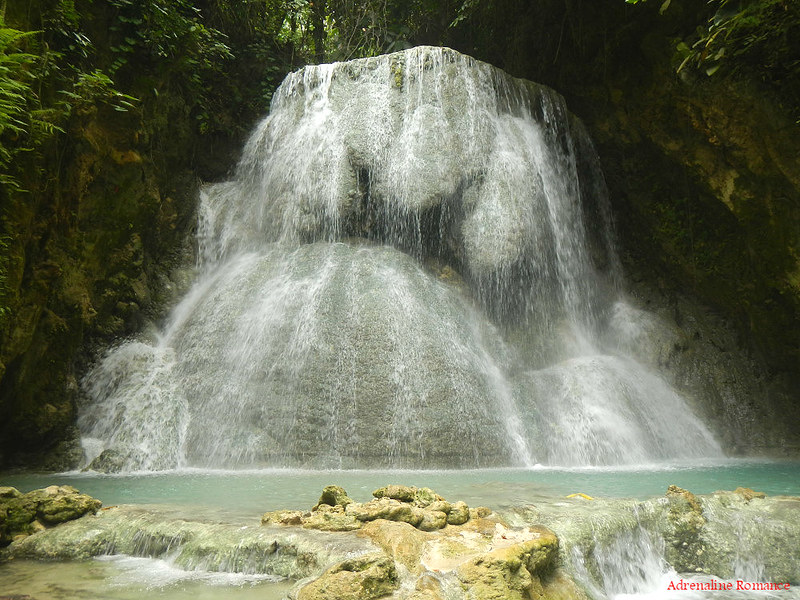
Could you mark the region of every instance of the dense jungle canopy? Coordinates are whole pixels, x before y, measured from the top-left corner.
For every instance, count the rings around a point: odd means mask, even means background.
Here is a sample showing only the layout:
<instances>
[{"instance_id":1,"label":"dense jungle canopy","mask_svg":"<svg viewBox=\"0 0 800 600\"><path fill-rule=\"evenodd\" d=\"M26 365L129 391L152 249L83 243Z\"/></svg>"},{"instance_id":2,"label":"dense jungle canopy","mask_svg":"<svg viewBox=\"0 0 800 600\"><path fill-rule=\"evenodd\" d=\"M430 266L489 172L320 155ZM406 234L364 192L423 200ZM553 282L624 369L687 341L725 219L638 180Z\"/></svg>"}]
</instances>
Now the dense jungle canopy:
<instances>
[{"instance_id":1,"label":"dense jungle canopy","mask_svg":"<svg viewBox=\"0 0 800 600\"><path fill-rule=\"evenodd\" d=\"M159 319L181 285L173 270L191 255L194 202L199 182L223 179L233 168L246 132L268 111L272 94L287 73L308 64L371 56L422 44L447 46L559 91L590 131L604 167L628 275L678 311L678 298L691 298L737 331L737 346L765 364L775 412L796 423L800 412L800 147L800 3L787 0L305 0L1 0L0 15L0 463L58 467L73 462L78 381L96 350ZM786 439L785 451L797 453L797 439Z\"/></svg>"}]
</instances>

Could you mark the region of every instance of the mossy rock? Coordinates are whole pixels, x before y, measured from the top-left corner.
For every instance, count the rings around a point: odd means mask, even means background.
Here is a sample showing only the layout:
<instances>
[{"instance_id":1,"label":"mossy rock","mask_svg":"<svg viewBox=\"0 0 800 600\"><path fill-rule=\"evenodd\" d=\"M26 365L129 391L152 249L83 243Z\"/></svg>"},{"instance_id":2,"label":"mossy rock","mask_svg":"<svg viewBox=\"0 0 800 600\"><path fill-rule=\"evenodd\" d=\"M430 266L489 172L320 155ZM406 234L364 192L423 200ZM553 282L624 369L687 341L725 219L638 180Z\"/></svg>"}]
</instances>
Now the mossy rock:
<instances>
[{"instance_id":1,"label":"mossy rock","mask_svg":"<svg viewBox=\"0 0 800 600\"><path fill-rule=\"evenodd\" d=\"M380 499L381 498L388 498L403 502L413 502L417 491L417 488L411 486L397 485L393 484L376 489L372 493L373 497Z\"/></svg>"},{"instance_id":2,"label":"mossy rock","mask_svg":"<svg viewBox=\"0 0 800 600\"><path fill-rule=\"evenodd\" d=\"M680 572L692 572L697 570L696 560L703 554L702 539L702 532L706 522L700 501L696 496L687 490L671 485L666 494L669 502L668 517L671 529L664 535L667 542L666 559Z\"/></svg>"},{"instance_id":3,"label":"mossy rock","mask_svg":"<svg viewBox=\"0 0 800 600\"><path fill-rule=\"evenodd\" d=\"M321 505L340 506L345 507L348 505L353 503L353 500L348 496L346 491L341 486L331 485L324 488L321 496L316 505L312 510L317 510Z\"/></svg>"},{"instance_id":4,"label":"mossy rock","mask_svg":"<svg viewBox=\"0 0 800 600\"><path fill-rule=\"evenodd\" d=\"M558 551L558 539L552 532L542 529L538 538L494 550L478 557L459 567L457 575L465 591L469 590L470 596L482 600L529 600L534 589L541 589L540 578L549 574L556 562Z\"/></svg>"},{"instance_id":5,"label":"mossy rock","mask_svg":"<svg viewBox=\"0 0 800 600\"><path fill-rule=\"evenodd\" d=\"M359 533L359 535L370 539L401 565L411 573L418 573L422 570L421 559L425 543L431 538L430 534L423 532L407 523L393 522L382 520L378 520L365 524Z\"/></svg>"},{"instance_id":6,"label":"mossy rock","mask_svg":"<svg viewBox=\"0 0 800 600\"><path fill-rule=\"evenodd\" d=\"M294 510L277 510L263 514L261 520L261 525L268 525L273 524L282 525L302 525L303 513L302 511Z\"/></svg>"},{"instance_id":7,"label":"mossy rock","mask_svg":"<svg viewBox=\"0 0 800 600\"><path fill-rule=\"evenodd\" d=\"M445 512L425 509L427 510L423 510L423 517L418 526L419 529L423 531L432 531L444 528L448 523L448 516Z\"/></svg>"},{"instance_id":8,"label":"mossy rock","mask_svg":"<svg viewBox=\"0 0 800 600\"><path fill-rule=\"evenodd\" d=\"M381 553L374 553L360 556L356 558L344 561L330 568L317 579L301 588L297 595L297 600L373 600L393 593L399 586L398 576L393 560Z\"/></svg>"},{"instance_id":9,"label":"mossy rock","mask_svg":"<svg viewBox=\"0 0 800 600\"><path fill-rule=\"evenodd\" d=\"M363 504L353 504L348 507L348 512L354 515L357 520L366 522L381 519L408 523L416 527L423 520L423 514L422 510L406 502L403 502L389 498L382 497Z\"/></svg>"},{"instance_id":10,"label":"mossy rock","mask_svg":"<svg viewBox=\"0 0 800 600\"><path fill-rule=\"evenodd\" d=\"M0 544L6 545L20 535L27 536L46 527L76 519L90 513L95 514L102 505L101 501L84 494L70 486L51 486L23 494L14 488L6 487L0 488Z\"/></svg>"},{"instance_id":11,"label":"mossy rock","mask_svg":"<svg viewBox=\"0 0 800 600\"><path fill-rule=\"evenodd\" d=\"M390 498L402 502L411 503L418 507L424 508L436 502L445 502L444 498L431 489L426 487L419 488L412 486L407 486L393 484L374 490L372 494L375 498Z\"/></svg>"},{"instance_id":12,"label":"mossy rock","mask_svg":"<svg viewBox=\"0 0 800 600\"><path fill-rule=\"evenodd\" d=\"M460 525L466 523L470 518L470 509L462 500L452 504L447 517L447 523L451 525Z\"/></svg>"},{"instance_id":13,"label":"mossy rock","mask_svg":"<svg viewBox=\"0 0 800 600\"><path fill-rule=\"evenodd\" d=\"M351 531L361 528L362 522L355 517L352 513L341 506L320 505L318 509L313 511L308 515L303 518L303 527L309 529L315 529L325 531Z\"/></svg>"},{"instance_id":14,"label":"mossy rock","mask_svg":"<svg viewBox=\"0 0 800 600\"><path fill-rule=\"evenodd\" d=\"M328 531L349 531L359 529L366 523L378 520L384 520L405 523L424 531L434 531L450 525L462 525L472 518L473 511L462 501L452 504L429 488L417 488L412 486L390 485L373 491L374 500L364 503L354 502L340 486L331 485L324 488L318 503L308 512L293 510L282 510L267 512L261 518L262 525L298 525L304 528ZM481 516L489 514L491 510L479 508Z\"/></svg>"}]
</instances>

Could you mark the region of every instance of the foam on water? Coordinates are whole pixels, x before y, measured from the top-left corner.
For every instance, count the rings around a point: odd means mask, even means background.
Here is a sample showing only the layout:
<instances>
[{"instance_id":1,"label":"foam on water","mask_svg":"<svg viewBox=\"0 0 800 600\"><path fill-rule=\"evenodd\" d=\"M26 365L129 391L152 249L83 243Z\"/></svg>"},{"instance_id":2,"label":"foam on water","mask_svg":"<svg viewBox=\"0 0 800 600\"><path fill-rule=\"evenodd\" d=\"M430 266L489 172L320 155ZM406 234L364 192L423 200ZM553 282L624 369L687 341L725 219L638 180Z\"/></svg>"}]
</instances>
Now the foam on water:
<instances>
[{"instance_id":1,"label":"foam on water","mask_svg":"<svg viewBox=\"0 0 800 600\"><path fill-rule=\"evenodd\" d=\"M112 563L119 572L110 581L111 585L122 587L138 586L146 590L151 591L189 582L218 587L241 586L249 584L280 581L282 579L269 575L219 571L189 570L176 566L174 561L169 558L151 558L121 555L105 555L95 560Z\"/></svg>"}]
</instances>

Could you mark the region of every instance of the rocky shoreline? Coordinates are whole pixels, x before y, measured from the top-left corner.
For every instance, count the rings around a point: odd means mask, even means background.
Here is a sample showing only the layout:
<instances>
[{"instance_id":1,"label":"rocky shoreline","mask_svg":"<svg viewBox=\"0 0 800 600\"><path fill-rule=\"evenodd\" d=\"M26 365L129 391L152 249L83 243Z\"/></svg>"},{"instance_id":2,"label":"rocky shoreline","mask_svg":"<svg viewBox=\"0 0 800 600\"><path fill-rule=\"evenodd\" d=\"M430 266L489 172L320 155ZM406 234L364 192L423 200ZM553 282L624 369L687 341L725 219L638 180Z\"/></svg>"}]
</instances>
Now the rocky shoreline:
<instances>
[{"instance_id":1,"label":"rocky shoreline","mask_svg":"<svg viewBox=\"0 0 800 600\"><path fill-rule=\"evenodd\" d=\"M64 485L22 494L12 488L0 489L0 528L6 536L2 559L78 560L111 553L154 558L167 557L180 569L263 574L296 581L289 597L298 600L371 600L385 597L401 600L500 599L582 600L612 593L614 561L633 564L632 549L647 549L675 574L733 579L746 572L762 581L800 585L800 497L769 497L745 488L700 496L671 485L665 496L642 501L626 499L593 499L583 493L499 511L448 501L428 488L391 485L375 490L369 502L356 503L341 486L328 486L311 510L283 510L264 513L259 523L222 523L176 515L163 507L126 505L100 509L100 502ZM35 517L20 529L23 513Z\"/></svg>"}]
</instances>

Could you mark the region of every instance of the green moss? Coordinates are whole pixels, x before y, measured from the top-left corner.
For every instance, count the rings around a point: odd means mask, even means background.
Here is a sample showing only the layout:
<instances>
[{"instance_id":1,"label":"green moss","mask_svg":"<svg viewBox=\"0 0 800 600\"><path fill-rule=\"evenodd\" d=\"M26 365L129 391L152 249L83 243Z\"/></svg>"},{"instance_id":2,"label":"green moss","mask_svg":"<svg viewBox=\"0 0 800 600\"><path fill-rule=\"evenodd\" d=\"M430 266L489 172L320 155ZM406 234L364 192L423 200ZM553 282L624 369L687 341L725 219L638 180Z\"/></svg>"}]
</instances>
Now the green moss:
<instances>
[{"instance_id":1,"label":"green moss","mask_svg":"<svg viewBox=\"0 0 800 600\"><path fill-rule=\"evenodd\" d=\"M405 66L402 58L397 57L393 57L390 63L390 72L393 79L393 84L395 88L402 89L404 82L404 74Z\"/></svg>"}]
</instances>

